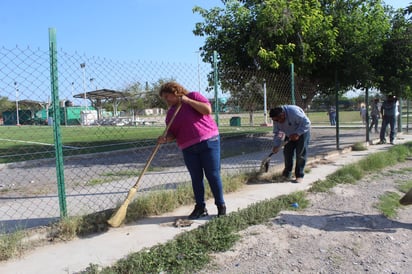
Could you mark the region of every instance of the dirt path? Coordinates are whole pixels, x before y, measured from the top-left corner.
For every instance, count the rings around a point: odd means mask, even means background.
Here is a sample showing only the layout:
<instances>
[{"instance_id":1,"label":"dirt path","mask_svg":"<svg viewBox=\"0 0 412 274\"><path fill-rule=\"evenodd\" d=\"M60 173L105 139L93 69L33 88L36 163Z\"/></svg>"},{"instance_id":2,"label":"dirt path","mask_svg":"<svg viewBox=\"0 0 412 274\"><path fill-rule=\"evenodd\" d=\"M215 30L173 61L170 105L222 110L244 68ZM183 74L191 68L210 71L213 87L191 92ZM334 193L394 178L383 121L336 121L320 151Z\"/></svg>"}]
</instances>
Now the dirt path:
<instances>
[{"instance_id":1,"label":"dirt path","mask_svg":"<svg viewBox=\"0 0 412 274\"><path fill-rule=\"evenodd\" d=\"M242 238L230 251L213 255L215 259L203 273L330 273L412 273L412 206L401 207L396 218L389 219L380 214L375 207L380 195L388 191L397 192L396 186L401 183L412 179L412 159L405 162L363 179L355 185L342 185L336 187L329 193L308 194L311 204L307 209L295 211L283 211L278 217L263 225L253 226L241 232Z\"/></svg>"}]
</instances>

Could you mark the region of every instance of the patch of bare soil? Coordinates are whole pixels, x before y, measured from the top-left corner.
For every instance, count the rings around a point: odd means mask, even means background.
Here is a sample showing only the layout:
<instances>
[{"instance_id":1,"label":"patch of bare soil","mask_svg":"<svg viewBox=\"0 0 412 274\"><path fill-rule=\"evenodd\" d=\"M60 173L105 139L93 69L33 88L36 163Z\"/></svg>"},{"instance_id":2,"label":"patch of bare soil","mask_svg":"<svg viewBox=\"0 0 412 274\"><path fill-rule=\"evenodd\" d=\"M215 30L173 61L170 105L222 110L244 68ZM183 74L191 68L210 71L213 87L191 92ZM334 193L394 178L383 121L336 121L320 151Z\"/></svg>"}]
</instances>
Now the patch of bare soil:
<instances>
[{"instance_id":1,"label":"patch of bare soil","mask_svg":"<svg viewBox=\"0 0 412 274\"><path fill-rule=\"evenodd\" d=\"M376 174L368 176L354 185L340 185L334 188L328 193L309 194L310 206L304 210L290 211L284 211L265 225L252 226L241 232L242 239L228 252L213 254L213 261L205 270L197 273L350 273L412 273L412 206L401 207L396 218L390 219L383 216L376 207L380 196L389 191L403 194L396 189L399 184L412 179L411 160Z\"/></svg>"}]
</instances>

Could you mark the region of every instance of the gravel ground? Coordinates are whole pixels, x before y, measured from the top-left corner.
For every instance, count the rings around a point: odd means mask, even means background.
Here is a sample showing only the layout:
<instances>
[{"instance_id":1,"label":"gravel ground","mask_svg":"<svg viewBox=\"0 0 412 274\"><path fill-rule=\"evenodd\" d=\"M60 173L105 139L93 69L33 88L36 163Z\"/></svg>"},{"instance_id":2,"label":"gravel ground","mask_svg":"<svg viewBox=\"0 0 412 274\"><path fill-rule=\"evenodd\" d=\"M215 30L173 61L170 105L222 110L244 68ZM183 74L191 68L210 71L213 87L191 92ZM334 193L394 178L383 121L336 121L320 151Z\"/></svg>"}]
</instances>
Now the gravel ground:
<instances>
[{"instance_id":1,"label":"gravel ground","mask_svg":"<svg viewBox=\"0 0 412 274\"><path fill-rule=\"evenodd\" d=\"M205 270L198 273L310 273L412 273L412 206L400 207L397 217L390 219L383 216L375 207L380 195L388 191L401 193L396 188L398 184L412 179L412 158L405 162L365 178L354 185L339 185L327 193L309 194L310 206L302 210L280 212L279 216L262 225L253 226L241 232L242 239L229 251L212 255L215 259Z\"/></svg>"}]
</instances>

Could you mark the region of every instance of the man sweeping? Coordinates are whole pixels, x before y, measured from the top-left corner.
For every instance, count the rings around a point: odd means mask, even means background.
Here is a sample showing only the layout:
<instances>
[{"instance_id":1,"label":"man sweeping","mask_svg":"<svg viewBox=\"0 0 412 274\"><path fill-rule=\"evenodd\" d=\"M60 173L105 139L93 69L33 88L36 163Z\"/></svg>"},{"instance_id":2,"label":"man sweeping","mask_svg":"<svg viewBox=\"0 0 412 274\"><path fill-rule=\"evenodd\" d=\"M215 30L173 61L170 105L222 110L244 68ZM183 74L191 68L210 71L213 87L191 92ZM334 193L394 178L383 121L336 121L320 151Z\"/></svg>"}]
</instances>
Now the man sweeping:
<instances>
[{"instance_id":1,"label":"man sweeping","mask_svg":"<svg viewBox=\"0 0 412 274\"><path fill-rule=\"evenodd\" d=\"M294 183L303 183L304 171L307 159L308 148L310 137L310 130L311 122L304 112L300 107L293 105L282 105L274 108L270 110L269 115L273 121L273 131L274 135L272 152L276 153L281 149L283 141L280 137L282 132L286 135L285 138L286 144L283 149L285 166L282 174L285 179L290 180L292 179L292 171L294 163L294 158L296 159L295 172L295 178Z\"/></svg>"}]
</instances>

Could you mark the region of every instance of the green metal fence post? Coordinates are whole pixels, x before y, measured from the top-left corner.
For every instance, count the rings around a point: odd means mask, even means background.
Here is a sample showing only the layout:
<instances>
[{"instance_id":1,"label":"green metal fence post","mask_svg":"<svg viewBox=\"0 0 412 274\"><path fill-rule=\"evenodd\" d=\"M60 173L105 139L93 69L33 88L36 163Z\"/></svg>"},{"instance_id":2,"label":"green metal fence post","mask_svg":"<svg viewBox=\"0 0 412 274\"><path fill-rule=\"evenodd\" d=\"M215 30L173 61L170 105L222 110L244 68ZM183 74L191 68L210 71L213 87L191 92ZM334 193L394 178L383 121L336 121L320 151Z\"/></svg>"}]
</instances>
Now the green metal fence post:
<instances>
[{"instance_id":1,"label":"green metal fence post","mask_svg":"<svg viewBox=\"0 0 412 274\"><path fill-rule=\"evenodd\" d=\"M213 54L214 70L214 93L215 105L214 103L215 118L217 125L218 127L219 125L219 111L218 92L218 79L217 60L217 53L215 50Z\"/></svg>"},{"instance_id":2,"label":"green metal fence post","mask_svg":"<svg viewBox=\"0 0 412 274\"><path fill-rule=\"evenodd\" d=\"M56 40L56 30L53 28L49 28L49 42L50 64L51 95L52 100L53 122L53 128L55 149L56 167L57 182L58 186L58 191L60 211L60 217L66 217L67 215L66 197L65 190L64 178L63 155L62 144L60 128L60 108L59 103L58 80L57 53Z\"/></svg>"}]
</instances>

